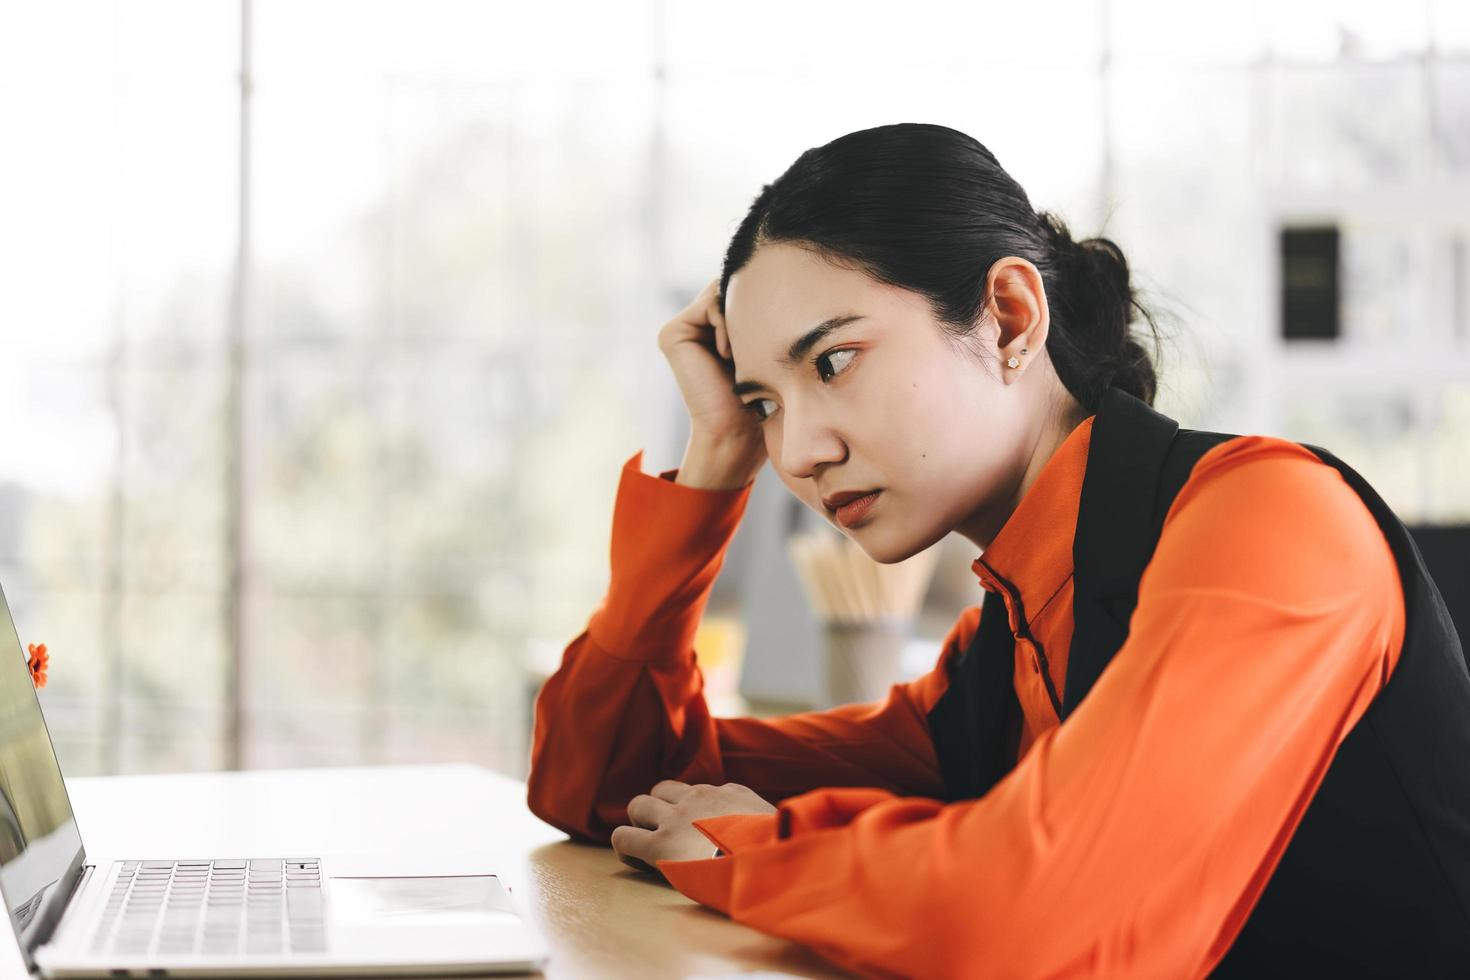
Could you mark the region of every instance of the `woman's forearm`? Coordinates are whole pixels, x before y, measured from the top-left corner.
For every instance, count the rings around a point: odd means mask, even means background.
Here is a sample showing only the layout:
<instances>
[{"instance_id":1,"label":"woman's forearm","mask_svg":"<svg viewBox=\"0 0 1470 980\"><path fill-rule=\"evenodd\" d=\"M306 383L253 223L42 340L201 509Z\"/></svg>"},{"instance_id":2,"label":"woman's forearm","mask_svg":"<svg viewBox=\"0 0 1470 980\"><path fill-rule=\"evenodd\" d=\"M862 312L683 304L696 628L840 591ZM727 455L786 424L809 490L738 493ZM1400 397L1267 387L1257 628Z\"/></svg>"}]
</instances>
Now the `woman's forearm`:
<instances>
[{"instance_id":1,"label":"woman's forearm","mask_svg":"<svg viewBox=\"0 0 1470 980\"><path fill-rule=\"evenodd\" d=\"M720 782L719 752L693 649L694 635L727 546L744 508L745 492L707 493L677 486L670 480L641 473L640 454L625 465L613 517L611 580L604 600L590 618L587 629L567 646L559 668L543 685L536 698L527 800L533 813L571 834L605 840L613 827L625 821L626 801L662 778Z\"/></svg>"}]
</instances>

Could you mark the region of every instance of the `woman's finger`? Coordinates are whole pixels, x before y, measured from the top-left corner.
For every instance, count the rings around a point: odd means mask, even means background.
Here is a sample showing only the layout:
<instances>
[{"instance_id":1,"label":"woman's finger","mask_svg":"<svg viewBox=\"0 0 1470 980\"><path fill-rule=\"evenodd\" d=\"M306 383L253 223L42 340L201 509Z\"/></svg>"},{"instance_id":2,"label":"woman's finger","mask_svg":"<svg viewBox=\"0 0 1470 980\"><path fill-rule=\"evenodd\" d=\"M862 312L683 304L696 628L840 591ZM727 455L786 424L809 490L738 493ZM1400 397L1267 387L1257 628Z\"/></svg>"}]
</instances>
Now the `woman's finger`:
<instances>
[{"instance_id":1,"label":"woman's finger","mask_svg":"<svg viewBox=\"0 0 1470 980\"><path fill-rule=\"evenodd\" d=\"M692 789L691 785L677 780L667 779L659 782L650 789L649 794L661 800L671 804L677 804Z\"/></svg>"},{"instance_id":2,"label":"woman's finger","mask_svg":"<svg viewBox=\"0 0 1470 980\"><path fill-rule=\"evenodd\" d=\"M719 278L717 277L708 284L691 300L687 306L676 315L676 319L688 324L698 326L710 326L709 313L710 304L715 303L719 285Z\"/></svg>"},{"instance_id":3,"label":"woman's finger","mask_svg":"<svg viewBox=\"0 0 1470 980\"><path fill-rule=\"evenodd\" d=\"M731 355L728 334L724 317L720 310L717 290L710 298L706 313L706 318L714 330L717 350L721 357L727 360L731 360Z\"/></svg>"},{"instance_id":4,"label":"woman's finger","mask_svg":"<svg viewBox=\"0 0 1470 980\"><path fill-rule=\"evenodd\" d=\"M620 825L612 831L610 842L615 852L624 863L641 870L656 870L653 853L653 831L627 825Z\"/></svg>"},{"instance_id":5,"label":"woman's finger","mask_svg":"<svg viewBox=\"0 0 1470 980\"><path fill-rule=\"evenodd\" d=\"M637 796L630 800L627 806L627 812L630 823L638 827L654 830L661 826L672 807L670 803L653 796L645 794Z\"/></svg>"}]
</instances>

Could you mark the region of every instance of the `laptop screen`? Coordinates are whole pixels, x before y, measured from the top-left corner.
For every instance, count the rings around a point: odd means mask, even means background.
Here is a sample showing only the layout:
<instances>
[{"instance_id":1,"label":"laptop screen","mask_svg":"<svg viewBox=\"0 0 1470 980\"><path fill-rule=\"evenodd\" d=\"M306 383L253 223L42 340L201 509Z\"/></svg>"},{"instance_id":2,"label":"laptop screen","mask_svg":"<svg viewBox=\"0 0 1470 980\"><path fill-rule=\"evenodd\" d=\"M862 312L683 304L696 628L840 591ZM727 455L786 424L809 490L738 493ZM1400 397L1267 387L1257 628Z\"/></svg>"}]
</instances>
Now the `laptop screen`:
<instances>
[{"instance_id":1,"label":"laptop screen","mask_svg":"<svg viewBox=\"0 0 1470 980\"><path fill-rule=\"evenodd\" d=\"M24 951L29 954L39 933L59 916L82 858L82 844L23 651L4 594L0 590L0 892Z\"/></svg>"}]
</instances>

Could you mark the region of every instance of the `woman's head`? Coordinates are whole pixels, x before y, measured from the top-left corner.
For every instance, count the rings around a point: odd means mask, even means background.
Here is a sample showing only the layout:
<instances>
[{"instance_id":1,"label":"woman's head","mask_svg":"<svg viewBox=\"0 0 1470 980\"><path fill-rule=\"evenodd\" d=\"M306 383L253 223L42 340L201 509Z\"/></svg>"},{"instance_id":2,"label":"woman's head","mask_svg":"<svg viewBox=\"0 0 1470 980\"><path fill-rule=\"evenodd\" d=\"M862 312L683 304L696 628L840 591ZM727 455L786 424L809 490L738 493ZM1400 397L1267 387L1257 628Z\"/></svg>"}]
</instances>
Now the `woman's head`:
<instances>
[{"instance_id":1,"label":"woman's head","mask_svg":"<svg viewBox=\"0 0 1470 980\"><path fill-rule=\"evenodd\" d=\"M1107 387L1119 387L1151 403L1156 389L1153 362L1129 330L1139 308L1121 251L1105 238L1075 243L1059 219L1033 210L1026 194L983 145L960 132L932 124L899 124L858 131L806 152L756 198L727 249L719 292L742 398L762 422L772 466L794 494L831 520L823 499L841 491L883 489L867 520L846 530L875 560L900 561L957 529L983 546L1019 499L1055 441L1095 408ZM828 332L792 360L793 344L819 325L842 317L862 317Z\"/></svg>"}]
</instances>

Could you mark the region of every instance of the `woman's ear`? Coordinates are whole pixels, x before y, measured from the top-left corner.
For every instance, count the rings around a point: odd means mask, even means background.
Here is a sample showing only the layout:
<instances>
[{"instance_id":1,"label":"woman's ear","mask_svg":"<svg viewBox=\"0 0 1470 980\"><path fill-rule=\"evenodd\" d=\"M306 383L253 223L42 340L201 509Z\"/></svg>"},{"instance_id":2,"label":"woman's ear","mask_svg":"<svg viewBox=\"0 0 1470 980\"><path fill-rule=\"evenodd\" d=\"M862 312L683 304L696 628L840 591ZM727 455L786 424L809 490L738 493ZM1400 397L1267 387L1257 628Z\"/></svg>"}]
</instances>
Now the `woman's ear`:
<instances>
[{"instance_id":1,"label":"woman's ear","mask_svg":"<svg viewBox=\"0 0 1470 980\"><path fill-rule=\"evenodd\" d=\"M1003 377L1007 382L1019 377L1031 359L1044 348L1049 326L1049 310L1041 274L1032 263L1022 257L1008 256L995 261L987 275L986 291L990 296L990 308L999 328L995 349L1003 368Z\"/></svg>"}]
</instances>

